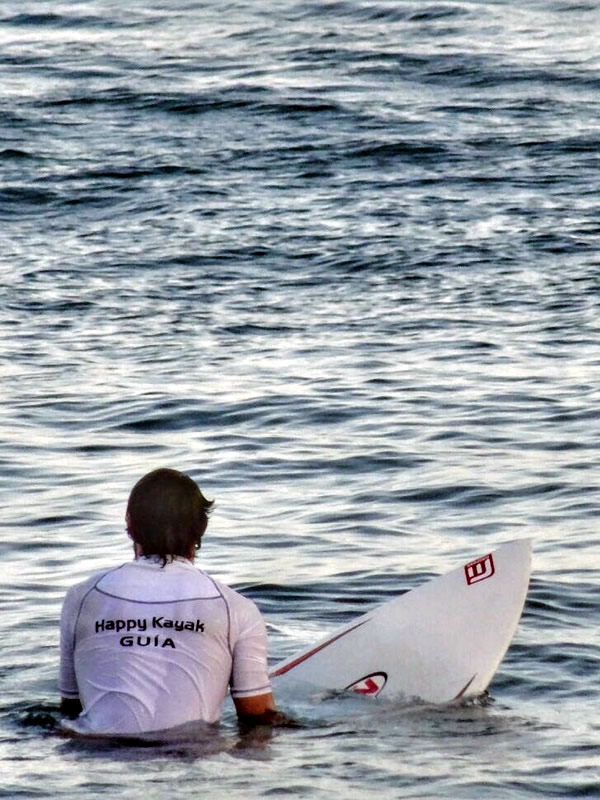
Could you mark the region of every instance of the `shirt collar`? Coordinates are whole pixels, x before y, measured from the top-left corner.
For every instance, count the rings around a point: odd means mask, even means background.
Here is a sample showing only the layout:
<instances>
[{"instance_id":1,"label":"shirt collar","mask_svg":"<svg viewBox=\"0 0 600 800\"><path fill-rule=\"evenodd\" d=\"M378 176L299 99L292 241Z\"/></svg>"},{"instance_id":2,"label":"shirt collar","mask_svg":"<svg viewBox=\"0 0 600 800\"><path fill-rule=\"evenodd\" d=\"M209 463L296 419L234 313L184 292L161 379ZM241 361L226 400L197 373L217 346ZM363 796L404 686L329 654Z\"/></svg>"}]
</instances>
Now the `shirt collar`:
<instances>
[{"instance_id":1,"label":"shirt collar","mask_svg":"<svg viewBox=\"0 0 600 800\"><path fill-rule=\"evenodd\" d=\"M139 556L134 559L134 563L143 566L150 566L148 567L158 566L163 567L163 560L162 556L154 555L148 556ZM196 569L194 561L180 556L172 556L172 562L170 558L165 565L165 568L175 566L191 569Z\"/></svg>"}]
</instances>

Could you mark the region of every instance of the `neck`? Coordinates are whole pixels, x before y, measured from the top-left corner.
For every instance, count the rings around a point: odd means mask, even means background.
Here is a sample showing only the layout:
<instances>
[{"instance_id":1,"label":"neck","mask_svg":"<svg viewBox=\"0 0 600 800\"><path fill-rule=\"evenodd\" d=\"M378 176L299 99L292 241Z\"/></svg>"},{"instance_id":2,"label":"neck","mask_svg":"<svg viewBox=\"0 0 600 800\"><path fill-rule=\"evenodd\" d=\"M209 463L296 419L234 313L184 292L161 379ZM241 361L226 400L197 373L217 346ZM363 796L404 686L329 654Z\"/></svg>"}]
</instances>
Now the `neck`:
<instances>
[{"instance_id":1,"label":"neck","mask_svg":"<svg viewBox=\"0 0 600 800\"><path fill-rule=\"evenodd\" d=\"M147 556L156 555L154 554L148 554L144 553L140 545L136 541L133 546L134 554L135 558L139 558ZM195 558L196 551L193 547L188 555L183 557L193 562ZM172 556L175 558L178 556Z\"/></svg>"}]
</instances>

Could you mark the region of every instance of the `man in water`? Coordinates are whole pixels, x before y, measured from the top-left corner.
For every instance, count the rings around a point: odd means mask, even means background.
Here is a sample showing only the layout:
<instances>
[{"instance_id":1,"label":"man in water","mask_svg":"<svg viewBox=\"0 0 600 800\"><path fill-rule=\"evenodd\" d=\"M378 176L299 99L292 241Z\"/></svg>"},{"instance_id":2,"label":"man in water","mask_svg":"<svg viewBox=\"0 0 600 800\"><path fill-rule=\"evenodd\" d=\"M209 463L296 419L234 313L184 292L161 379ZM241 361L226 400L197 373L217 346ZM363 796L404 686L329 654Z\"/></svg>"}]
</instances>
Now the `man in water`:
<instances>
[{"instance_id":1,"label":"man in water","mask_svg":"<svg viewBox=\"0 0 600 800\"><path fill-rule=\"evenodd\" d=\"M267 670L267 637L264 622L254 603L195 567L194 559L207 526L211 505L191 478L172 469L158 469L144 476L132 489L127 508L127 530L134 544L135 560L95 575L68 590L61 615L61 710L74 720L67 726L77 733L127 735L162 730L195 721L217 722L229 686L239 720L251 724L276 723L284 718L276 710Z\"/></svg>"}]
</instances>

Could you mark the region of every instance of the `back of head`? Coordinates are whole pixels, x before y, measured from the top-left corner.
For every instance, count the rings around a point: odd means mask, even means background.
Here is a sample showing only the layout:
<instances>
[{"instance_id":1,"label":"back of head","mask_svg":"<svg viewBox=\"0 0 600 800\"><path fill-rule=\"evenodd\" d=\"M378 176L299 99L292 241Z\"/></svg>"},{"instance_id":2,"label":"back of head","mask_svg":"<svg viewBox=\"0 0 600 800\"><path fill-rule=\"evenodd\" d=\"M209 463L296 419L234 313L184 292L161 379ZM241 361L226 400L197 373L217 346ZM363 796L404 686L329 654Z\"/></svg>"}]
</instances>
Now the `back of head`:
<instances>
[{"instance_id":1,"label":"back of head","mask_svg":"<svg viewBox=\"0 0 600 800\"><path fill-rule=\"evenodd\" d=\"M171 469L161 468L147 474L137 482L130 494L127 510L127 521L129 534L141 550L142 554L147 556L156 555L162 557L164 564L175 556L190 558L199 547L208 522L208 518L213 502L206 500L196 483L186 474Z\"/></svg>"}]
</instances>

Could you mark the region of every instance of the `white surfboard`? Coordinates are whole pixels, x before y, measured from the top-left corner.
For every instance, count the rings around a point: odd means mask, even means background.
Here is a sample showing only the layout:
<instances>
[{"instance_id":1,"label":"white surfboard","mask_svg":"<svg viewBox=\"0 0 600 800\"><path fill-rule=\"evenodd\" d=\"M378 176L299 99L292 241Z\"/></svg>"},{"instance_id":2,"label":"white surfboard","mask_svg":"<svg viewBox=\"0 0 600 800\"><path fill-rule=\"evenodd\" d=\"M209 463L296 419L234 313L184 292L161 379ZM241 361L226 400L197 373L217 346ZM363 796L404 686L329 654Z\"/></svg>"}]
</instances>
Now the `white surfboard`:
<instances>
[{"instance_id":1,"label":"white surfboard","mask_svg":"<svg viewBox=\"0 0 600 800\"><path fill-rule=\"evenodd\" d=\"M349 690L368 696L386 695L421 700L431 703L443 703L480 694L487 688L510 644L522 612L528 588L531 564L531 540L516 540L411 590L341 627L315 646L275 665L271 672L275 691L289 683L321 690Z\"/></svg>"}]
</instances>

